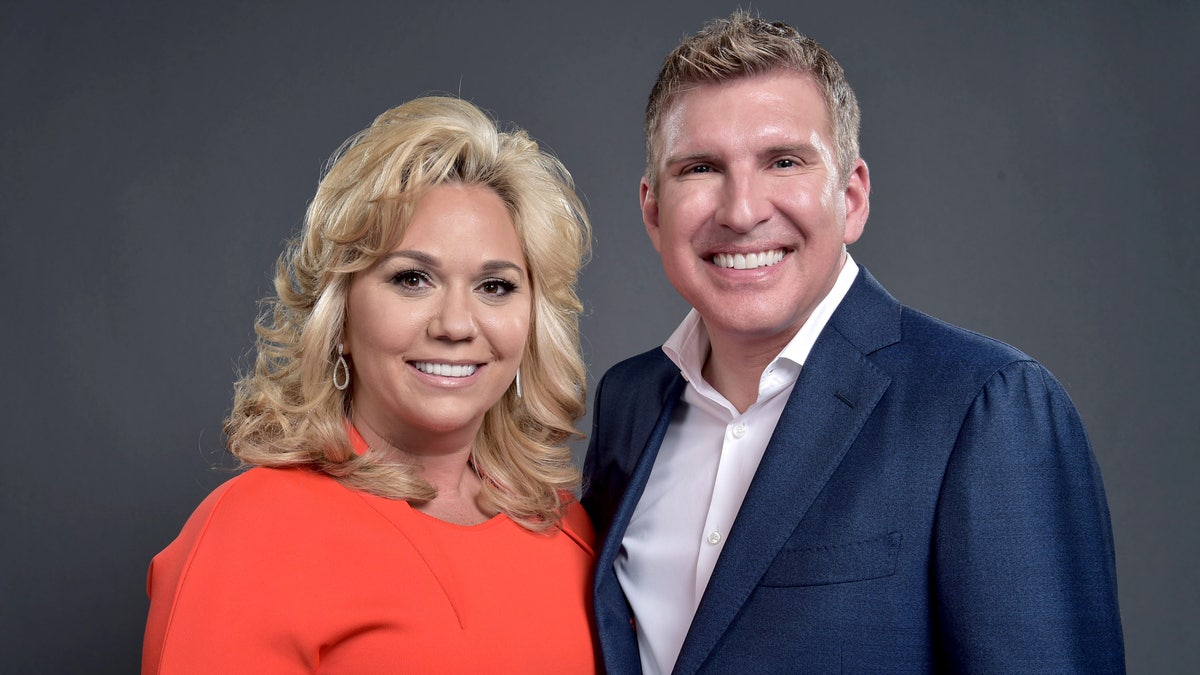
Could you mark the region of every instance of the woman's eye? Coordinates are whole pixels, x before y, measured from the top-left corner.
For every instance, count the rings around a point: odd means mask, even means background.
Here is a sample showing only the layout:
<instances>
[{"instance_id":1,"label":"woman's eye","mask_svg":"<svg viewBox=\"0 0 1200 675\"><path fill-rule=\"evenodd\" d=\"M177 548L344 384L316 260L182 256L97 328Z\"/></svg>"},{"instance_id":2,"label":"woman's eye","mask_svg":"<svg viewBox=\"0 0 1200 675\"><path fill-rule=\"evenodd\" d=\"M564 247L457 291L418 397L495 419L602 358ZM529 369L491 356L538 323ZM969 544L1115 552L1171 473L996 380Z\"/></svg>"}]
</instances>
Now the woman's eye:
<instances>
[{"instance_id":1,"label":"woman's eye","mask_svg":"<svg viewBox=\"0 0 1200 675\"><path fill-rule=\"evenodd\" d=\"M411 270L397 272L393 277L393 283L405 289L419 289L430 284L428 277L419 271Z\"/></svg>"},{"instance_id":2,"label":"woman's eye","mask_svg":"<svg viewBox=\"0 0 1200 675\"><path fill-rule=\"evenodd\" d=\"M499 279L489 279L480 284L479 290L486 295L498 296L504 296L509 294L514 291L516 287L514 283Z\"/></svg>"}]
</instances>

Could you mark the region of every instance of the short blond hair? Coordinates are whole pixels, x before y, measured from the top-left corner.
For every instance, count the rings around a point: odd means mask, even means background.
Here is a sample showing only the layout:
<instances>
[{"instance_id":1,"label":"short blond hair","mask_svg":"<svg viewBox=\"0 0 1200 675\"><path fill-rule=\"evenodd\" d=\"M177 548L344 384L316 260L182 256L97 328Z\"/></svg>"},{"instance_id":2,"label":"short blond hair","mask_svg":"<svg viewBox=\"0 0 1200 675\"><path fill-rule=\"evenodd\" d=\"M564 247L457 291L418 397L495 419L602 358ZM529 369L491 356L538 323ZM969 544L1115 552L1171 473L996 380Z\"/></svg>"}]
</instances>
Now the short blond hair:
<instances>
[{"instance_id":1,"label":"short blond hair","mask_svg":"<svg viewBox=\"0 0 1200 675\"><path fill-rule=\"evenodd\" d=\"M861 115L856 97L836 59L817 42L799 33L794 27L782 22L770 22L740 9L727 18L710 21L700 32L686 38L667 56L650 94L645 112L646 174L651 186L657 186L658 139L662 119L679 95L695 85L719 83L744 77L784 70L791 70L812 76L826 104L837 154L839 175L844 183L859 156L859 132Z\"/></svg>"},{"instance_id":2,"label":"short blond hair","mask_svg":"<svg viewBox=\"0 0 1200 675\"><path fill-rule=\"evenodd\" d=\"M577 488L579 479L566 441L579 435L573 423L583 414L586 379L579 343L577 277L590 246L590 225L568 170L520 130L504 131L478 107L456 98L425 96L380 114L372 125L350 138L330 159L299 236L288 244L277 265L275 290L256 326L257 354L255 368L236 383L233 409L224 426L229 450L245 465L314 467L357 489L391 498L423 503L437 494L411 465L383 463L372 452L356 457L344 426L351 392L333 387L333 370L346 313L347 292L353 275L370 267L402 239L417 201L434 186L451 183L489 187L502 199L513 220L529 269L533 301L530 331L521 365L522 396L511 389L487 412L474 447L475 466L486 478L481 499L530 529L544 529L558 523L567 494Z\"/></svg>"}]
</instances>

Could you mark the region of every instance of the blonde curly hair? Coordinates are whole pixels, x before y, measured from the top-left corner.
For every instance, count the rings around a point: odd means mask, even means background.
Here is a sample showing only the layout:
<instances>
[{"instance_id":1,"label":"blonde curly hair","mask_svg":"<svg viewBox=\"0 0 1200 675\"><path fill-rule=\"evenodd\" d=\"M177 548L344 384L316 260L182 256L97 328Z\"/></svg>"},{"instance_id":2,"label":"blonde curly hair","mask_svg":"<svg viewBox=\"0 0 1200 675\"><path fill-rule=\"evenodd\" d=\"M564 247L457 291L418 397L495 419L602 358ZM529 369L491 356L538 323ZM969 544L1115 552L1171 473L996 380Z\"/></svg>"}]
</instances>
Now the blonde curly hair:
<instances>
[{"instance_id":1,"label":"blonde curly hair","mask_svg":"<svg viewBox=\"0 0 1200 675\"><path fill-rule=\"evenodd\" d=\"M480 502L498 509L528 529L541 530L555 526L580 479L565 442L580 435L573 424L584 412L586 378L579 346L578 316L582 308L575 289L579 270L590 249L590 225L568 170L520 130L502 131L490 117L469 102L447 97L422 97L382 113L372 125L347 140L331 158L298 237L290 242L278 261L274 291L256 325L257 355L254 369L236 382L233 409L224 426L229 451L245 465L278 467L308 466L324 472L347 486L389 498L423 503L437 494L412 465L382 462L372 452L356 456L347 434L346 417L351 397L333 386L336 346L343 331L348 287L354 274L370 267L402 239L417 200L432 187L450 183L487 186L503 200L514 222L530 272L533 303L530 331L521 365L522 396L511 389L487 412L474 446L475 467L486 477Z\"/></svg>"}]
</instances>

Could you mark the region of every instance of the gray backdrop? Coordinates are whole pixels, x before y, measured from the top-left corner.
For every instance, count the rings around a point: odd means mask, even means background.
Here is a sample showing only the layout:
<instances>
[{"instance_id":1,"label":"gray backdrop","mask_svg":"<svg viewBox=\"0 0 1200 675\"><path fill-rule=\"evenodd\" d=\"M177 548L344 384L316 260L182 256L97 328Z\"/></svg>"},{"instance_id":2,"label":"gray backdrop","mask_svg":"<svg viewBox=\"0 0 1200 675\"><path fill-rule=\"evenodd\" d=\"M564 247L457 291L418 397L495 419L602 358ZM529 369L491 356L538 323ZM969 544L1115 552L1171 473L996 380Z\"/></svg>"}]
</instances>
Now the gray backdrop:
<instances>
[{"instance_id":1,"label":"gray backdrop","mask_svg":"<svg viewBox=\"0 0 1200 675\"><path fill-rule=\"evenodd\" d=\"M693 0L674 6L647 3L329 2L188 3L132 2L21 2L0 7L0 182L4 463L0 473L0 649L7 672L131 672L137 668L145 610L145 570L205 494L226 477L219 425L230 404L232 379L252 346L251 325L283 241L296 230L329 152L387 107L428 92L455 92L528 129L571 168L595 225L595 253L583 277L585 351L593 383L615 360L660 344L686 310L664 279L641 224L635 196L642 165L640 110L662 58L683 34L734 8L734 2ZM1197 68L1193 45L1200 36L1200 2L920 3L809 3L755 2L766 16L786 19L823 42L844 64L864 108L863 151L873 175L872 216L853 254L901 300L942 318L1011 342L1045 363L1065 383L1089 428L1108 491L1115 533L1128 662L1132 672L1179 672L1200 662L1197 485L1200 408L1190 386L1200 375L1190 344L1198 326Z\"/></svg>"}]
</instances>

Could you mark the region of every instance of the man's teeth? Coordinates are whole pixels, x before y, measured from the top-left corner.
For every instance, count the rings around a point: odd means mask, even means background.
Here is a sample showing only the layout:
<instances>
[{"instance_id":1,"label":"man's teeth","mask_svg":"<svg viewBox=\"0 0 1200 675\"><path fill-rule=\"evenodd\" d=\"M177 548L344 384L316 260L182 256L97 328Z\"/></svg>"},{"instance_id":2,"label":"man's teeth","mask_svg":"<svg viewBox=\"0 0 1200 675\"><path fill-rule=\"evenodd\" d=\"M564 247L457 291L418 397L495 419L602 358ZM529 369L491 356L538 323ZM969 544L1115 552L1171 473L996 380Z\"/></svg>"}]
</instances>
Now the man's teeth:
<instances>
[{"instance_id":1,"label":"man's teeth","mask_svg":"<svg viewBox=\"0 0 1200 675\"><path fill-rule=\"evenodd\" d=\"M781 261L785 254L784 250L777 249L758 253L738 254L719 253L713 256L712 260L713 264L721 268L744 269L752 269L774 265Z\"/></svg>"},{"instance_id":2,"label":"man's teeth","mask_svg":"<svg viewBox=\"0 0 1200 675\"><path fill-rule=\"evenodd\" d=\"M476 371L477 366L473 364L463 365L456 365L426 362L414 362L413 365L422 372L437 376L462 378L470 376Z\"/></svg>"}]
</instances>

